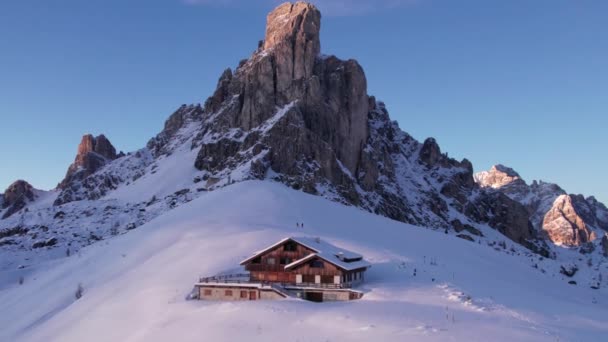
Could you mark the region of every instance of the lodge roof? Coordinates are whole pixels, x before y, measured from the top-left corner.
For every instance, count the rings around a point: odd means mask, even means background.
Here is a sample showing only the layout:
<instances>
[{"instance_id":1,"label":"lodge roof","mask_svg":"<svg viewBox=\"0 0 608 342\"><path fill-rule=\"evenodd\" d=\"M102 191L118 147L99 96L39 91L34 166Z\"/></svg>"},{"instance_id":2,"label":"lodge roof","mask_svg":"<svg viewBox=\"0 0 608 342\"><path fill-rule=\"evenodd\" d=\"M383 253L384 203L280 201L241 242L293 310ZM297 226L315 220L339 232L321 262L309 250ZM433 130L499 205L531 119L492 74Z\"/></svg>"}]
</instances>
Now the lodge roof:
<instances>
[{"instance_id":1,"label":"lodge roof","mask_svg":"<svg viewBox=\"0 0 608 342\"><path fill-rule=\"evenodd\" d=\"M288 241L292 241L310 249L315 252L284 266L286 271L292 268L316 257L320 258L338 267L347 271L371 267L370 263L364 260L362 255L336 246L324 241L319 238L303 237L287 237L247 258L240 263L242 265L249 262L259 256L283 244Z\"/></svg>"}]
</instances>

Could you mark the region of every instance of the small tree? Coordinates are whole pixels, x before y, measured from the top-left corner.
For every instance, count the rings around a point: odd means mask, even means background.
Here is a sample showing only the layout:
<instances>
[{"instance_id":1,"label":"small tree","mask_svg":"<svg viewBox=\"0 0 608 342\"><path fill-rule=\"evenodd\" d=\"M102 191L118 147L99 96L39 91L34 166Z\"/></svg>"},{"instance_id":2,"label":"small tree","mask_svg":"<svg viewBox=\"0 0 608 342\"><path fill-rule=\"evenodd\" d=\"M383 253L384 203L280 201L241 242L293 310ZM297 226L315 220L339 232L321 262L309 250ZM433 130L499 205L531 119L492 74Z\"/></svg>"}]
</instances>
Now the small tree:
<instances>
[{"instance_id":1,"label":"small tree","mask_svg":"<svg viewBox=\"0 0 608 342\"><path fill-rule=\"evenodd\" d=\"M84 289L81 283L79 283L76 290L75 294L75 298L78 300L79 299L83 296L84 290Z\"/></svg>"},{"instance_id":2,"label":"small tree","mask_svg":"<svg viewBox=\"0 0 608 342\"><path fill-rule=\"evenodd\" d=\"M18 284L19 282L19 285L22 285L24 282L24 278L25 277L21 276L19 278Z\"/></svg>"}]
</instances>

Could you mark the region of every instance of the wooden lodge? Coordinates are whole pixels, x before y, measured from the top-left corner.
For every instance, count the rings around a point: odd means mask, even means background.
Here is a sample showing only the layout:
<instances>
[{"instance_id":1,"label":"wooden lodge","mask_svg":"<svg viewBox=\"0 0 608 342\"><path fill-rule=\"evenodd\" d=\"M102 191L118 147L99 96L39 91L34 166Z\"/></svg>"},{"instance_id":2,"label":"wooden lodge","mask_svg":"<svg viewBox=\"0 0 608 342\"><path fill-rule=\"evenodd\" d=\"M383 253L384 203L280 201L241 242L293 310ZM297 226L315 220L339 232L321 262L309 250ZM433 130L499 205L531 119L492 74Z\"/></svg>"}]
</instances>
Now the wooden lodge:
<instances>
[{"instance_id":1,"label":"wooden lodge","mask_svg":"<svg viewBox=\"0 0 608 342\"><path fill-rule=\"evenodd\" d=\"M296 237L291 237L282 240L242 261L241 263L249 273L252 281L288 284L302 286L312 285L339 288L348 288L363 281L365 271L371 265L360 255L334 246L318 238Z\"/></svg>"},{"instance_id":2,"label":"wooden lodge","mask_svg":"<svg viewBox=\"0 0 608 342\"><path fill-rule=\"evenodd\" d=\"M302 237L290 237L279 241L247 258L240 263L248 273L239 275L204 278L197 284L200 299L245 300L270 299L278 299L282 297L293 296L314 301L349 300L361 298L362 292L351 289L364 281L366 271L371 265L359 254L337 247L318 238Z\"/></svg>"}]
</instances>

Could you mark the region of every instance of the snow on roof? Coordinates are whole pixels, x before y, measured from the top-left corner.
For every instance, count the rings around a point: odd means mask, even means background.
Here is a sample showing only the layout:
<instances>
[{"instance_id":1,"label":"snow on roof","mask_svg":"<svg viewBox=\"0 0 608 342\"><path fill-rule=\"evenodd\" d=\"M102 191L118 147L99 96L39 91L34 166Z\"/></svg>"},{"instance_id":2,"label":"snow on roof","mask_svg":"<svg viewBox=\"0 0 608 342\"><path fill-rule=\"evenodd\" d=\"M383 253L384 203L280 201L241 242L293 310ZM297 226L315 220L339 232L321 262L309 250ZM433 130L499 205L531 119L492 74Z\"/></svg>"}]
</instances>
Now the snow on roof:
<instances>
[{"instance_id":1,"label":"snow on roof","mask_svg":"<svg viewBox=\"0 0 608 342\"><path fill-rule=\"evenodd\" d=\"M286 270L294 267L315 257L318 257L333 264L338 267L348 271L363 268L367 268L371 266L371 264L363 259L363 256L357 253L333 245L319 238L305 237L287 237L268 247L256 253L250 257L242 261L240 264L244 264L266 252L275 248L290 240L302 245L314 251L314 253L308 255L285 266Z\"/></svg>"},{"instance_id":2,"label":"snow on roof","mask_svg":"<svg viewBox=\"0 0 608 342\"><path fill-rule=\"evenodd\" d=\"M198 282L200 283L195 283L195 286L200 287L234 287L259 288L263 288L264 286L260 283L245 283L223 282Z\"/></svg>"}]
</instances>

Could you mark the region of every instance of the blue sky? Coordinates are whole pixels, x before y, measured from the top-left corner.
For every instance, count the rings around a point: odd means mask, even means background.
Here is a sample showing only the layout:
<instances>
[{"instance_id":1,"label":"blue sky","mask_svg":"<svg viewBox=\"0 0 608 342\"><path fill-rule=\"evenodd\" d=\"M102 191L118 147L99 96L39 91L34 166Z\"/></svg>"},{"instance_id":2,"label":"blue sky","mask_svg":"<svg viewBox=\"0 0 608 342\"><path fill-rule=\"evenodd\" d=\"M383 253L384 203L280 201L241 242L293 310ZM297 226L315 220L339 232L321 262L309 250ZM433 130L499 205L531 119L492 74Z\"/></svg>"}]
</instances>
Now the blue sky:
<instances>
[{"instance_id":1,"label":"blue sky","mask_svg":"<svg viewBox=\"0 0 608 342\"><path fill-rule=\"evenodd\" d=\"M451 157L470 159L478 171L500 162L516 169L526 180L539 179L559 183L569 192L593 195L608 203L607 117L608 105L608 1L542 0L330 0L318 2L324 14L321 37L323 53L357 59L367 72L369 92L386 102L391 115L403 129L420 140L433 135ZM263 37L266 13L279 2L271 0L4 0L0 2L0 189L21 177L39 188L52 188L59 182L75 155L77 145L83 133L106 134L119 150L130 151L143 147L148 139L160 131L165 119L182 103L202 102L212 92L222 70L249 56Z\"/></svg>"}]
</instances>

